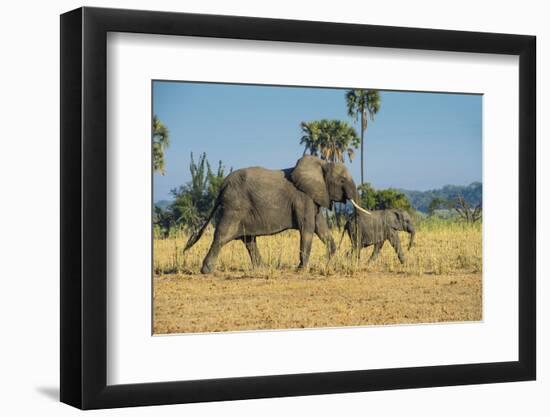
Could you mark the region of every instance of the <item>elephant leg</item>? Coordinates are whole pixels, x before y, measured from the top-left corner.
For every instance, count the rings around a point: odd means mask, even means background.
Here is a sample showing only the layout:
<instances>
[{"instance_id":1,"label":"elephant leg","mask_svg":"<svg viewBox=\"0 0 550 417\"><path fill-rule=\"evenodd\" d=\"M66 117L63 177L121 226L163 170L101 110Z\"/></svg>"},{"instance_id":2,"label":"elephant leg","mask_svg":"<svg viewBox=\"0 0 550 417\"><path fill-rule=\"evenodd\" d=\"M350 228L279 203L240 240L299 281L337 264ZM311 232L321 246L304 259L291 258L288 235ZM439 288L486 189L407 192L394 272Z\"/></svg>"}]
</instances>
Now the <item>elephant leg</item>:
<instances>
[{"instance_id":1,"label":"elephant leg","mask_svg":"<svg viewBox=\"0 0 550 417\"><path fill-rule=\"evenodd\" d=\"M350 235L351 245L351 247L348 253L351 257L357 261L361 260L360 259L361 251L361 246L357 244L357 240L355 236L354 235Z\"/></svg>"},{"instance_id":2,"label":"elephant leg","mask_svg":"<svg viewBox=\"0 0 550 417\"><path fill-rule=\"evenodd\" d=\"M242 238L242 239L246 247L250 257L253 268L261 267L263 263L260 254L259 250L257 246L256 236L246 236Z\"/></svg>"},{"instance_id":3,"label":"elephant leg","mask_svg":"<svg viewBox=\"0 0 550 417\"><path fill-rule=\"evenodd\" d=\"M352 259L358 262L360 261L361 256L361 252L362 248L361 247L353 246L352 247L348 253L349 256L352 256Z\"/></svg>"},{"instance_id":4,"label":"elephant leg","mask_svg":"<svg viewBox=\"0 0 550 417\"><path fill-rule=\"evenodd\" d=\"M300 261L299 268L307 268L308 263L312 245L313 232L308 230L302 230L300 240Z\"/></svg>"},{"instance_id":5,"label":"elephant leg","mask_svg":"<svg viewBox=\"0 0 550 417\"><path fill-rule=\"evenodd\" d=\"M366 237L363 232L362 225L359 220L358 216L356 215L353 220L351 224L355 237L355 239L353 243L355 248L358 252L359 253L361 249L367 245L368 243L366 239Z\"/></svg>"},{"instance_id":6,"label":"elephant leg","mask_svg":"<svg viewBox=\"0 0 550 417\"><path fill-rule=\"evenodd\" d=\"M389 238L390 242L397 254L400 261L403 265L405 261L405 257L403 251L401 247L400 240L398 235L397 232L391 232Z\"/></svg>"},{"instance_id":7,"label":"elephant leg","mask_svg":"<svg viewBox=\"0 0 550 417\"><path fill-rule=\"evenodd\" d=\"M315 230L316 234L323 243L327 246L329 257L330 257L334 254L336 250L336 246L333 238L330 233L326 219L324 215L319 211L316 217Z\"/></svg>"},{"instance_id":8,"label":"elephant leg","mask_svg":"<svg viewBox=\"0 0 550 417\"><path fill-rule=\"evenodd\" d=\"M203 262L201 273L205 274L213 272L220 250L224 245L237 237L239 225L239 221L235 214L225 213L217 226L214 234L214 238L210 248Z\"/></svg>"},{"instance_id":9,"label":"elephant leg","mask_svg":"<svg viewBox=\"0 0 550 417\"><path fill-rule=\"evenodd\" d=\"M318 213L318 208L312 200L310 200L305 202L305 206L303 212L297 212L298 229L300 232L300 261L299 268L307 268L309 260L312 244L313 235L316 228L316 217Z\"/></svg>"},{"instance_id":10,"label":"elephant leg","mask_svg":"<svg viewBox=\"0 0 550 417\"><path fill-rule=\"evenodd\" d=\"M376 260L377 259L384 244L384 240L383 242L377 243L374 246L374 248L370 258L369 257L368 263L370 263Z\"/></svg>"}]
</instances>

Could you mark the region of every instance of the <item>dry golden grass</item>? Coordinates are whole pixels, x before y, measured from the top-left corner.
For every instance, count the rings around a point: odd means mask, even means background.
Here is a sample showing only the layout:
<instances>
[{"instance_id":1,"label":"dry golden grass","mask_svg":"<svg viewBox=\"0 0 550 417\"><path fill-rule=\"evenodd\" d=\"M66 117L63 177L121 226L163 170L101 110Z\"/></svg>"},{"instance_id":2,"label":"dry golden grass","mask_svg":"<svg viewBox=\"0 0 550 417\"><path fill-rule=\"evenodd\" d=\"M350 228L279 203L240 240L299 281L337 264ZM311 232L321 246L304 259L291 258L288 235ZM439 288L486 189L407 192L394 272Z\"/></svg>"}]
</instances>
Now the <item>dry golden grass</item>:
<instances>
[{"instance_id":1,"label":"dry golden grass","mask_svg":"<svg viewBox=\"0 0 550 417\"><path fill-rule=\"evenodd\" d=\"M166 239L154 239L154 334L172 333L297 328L354 326L359 325L481 320L482 304L481 272L482 258L481 225L446 224L419 228L415 246L410 252L406 252L407 262L402 266L388 242L376 262L367 264L372 248L363 249L361 260L357 262L346 255L350 248L349 238L345 237L336 255L328 260L325 246L315 237L308 271L297 271L299 239L298 231L289 231L274 236L258 238L258 244L266 266L256 270L252 269L247 251L241 241L231 242L222 249L215 274L200 275L199 270L212 238L211 228L187 254L180 253L188 238L184 234ZM404 233L400 235L404 247L408 241L408 235ZM341 237L334 231L334 237L337 243Z\"/></svg>"}]
</instances>

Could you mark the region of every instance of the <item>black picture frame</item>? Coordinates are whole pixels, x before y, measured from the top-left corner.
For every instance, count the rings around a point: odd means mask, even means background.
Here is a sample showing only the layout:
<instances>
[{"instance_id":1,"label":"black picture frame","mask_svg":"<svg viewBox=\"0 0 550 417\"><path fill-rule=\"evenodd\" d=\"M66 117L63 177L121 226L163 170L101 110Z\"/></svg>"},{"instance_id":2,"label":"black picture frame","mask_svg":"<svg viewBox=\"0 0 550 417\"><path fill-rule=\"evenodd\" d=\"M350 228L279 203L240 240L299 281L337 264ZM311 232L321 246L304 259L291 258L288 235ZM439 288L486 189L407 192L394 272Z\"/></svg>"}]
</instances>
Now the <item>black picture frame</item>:
<instances>
[{"instance_id":1,"label":"black picture frame","mask_svg":"<svg viewBox=\"0 0 550 417\"><path fill-rule=\"evenodd\" d=\"M349 24L162 12L93 8L84 7L61 15L61 306L60 310L61 328L61 401L82 409L89 409L290 396L534 380L536 376L536 117L536 38L531 36ZM120 385L107 385L107 310L107 262L107 180L106 41L108 32L122 32L328 44L517 55L519 59L519 293L519 361L369 370L264 376Z\"/></svg>"}]
</instances>

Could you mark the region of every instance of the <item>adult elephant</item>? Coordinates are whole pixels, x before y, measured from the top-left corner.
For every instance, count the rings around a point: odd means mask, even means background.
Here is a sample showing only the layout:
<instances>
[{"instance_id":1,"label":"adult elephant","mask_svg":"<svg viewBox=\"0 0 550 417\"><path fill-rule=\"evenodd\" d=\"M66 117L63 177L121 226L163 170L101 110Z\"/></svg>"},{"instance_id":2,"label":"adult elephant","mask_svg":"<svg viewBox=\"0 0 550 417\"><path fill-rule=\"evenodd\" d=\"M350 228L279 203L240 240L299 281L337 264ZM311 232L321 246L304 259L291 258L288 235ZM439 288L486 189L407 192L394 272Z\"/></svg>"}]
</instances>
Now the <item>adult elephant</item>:
<instances>
[{"instance_id":1,"label":"adult elephant","mask_svg":"<svg viewBox=\"0 0 550 417\"><path fill-rule=\"evenodd\" d=\"M247 249L254 267L262 263L256 240L257 236L271 235L290 229L300 230L300 268L307 268L314 232L328 246L330 255L334 253L336 247L320 209L330 207L332 202L345 202L349 200L358 209L368 213L357 205L358 196L356 186L346 167L340 163L330 163L313 156L305 156L298 160L294 168L282 170L271 170L259 167L254 167L236 170L225 178L214 207L204 225L187 242L184 252L189 249L199 240L215 212L221 210L220 218L215 231L213 241L201 268L201 273L211 273L215 267L217 257L222 247L232 240L239 239L243 241Z\"/></svg>"},{"instance_id":2,"label":"adult elephant","mask_svg":"<svg viewBox=\"0 0 550 417\"><path fill-rule=\"evenodd\" d=\"M388 209L386 210L378 210L372 211L370 215L366 216L361 213L355 213L349 221L345 223L343 234L347 232L350 238L353 249L360 251L362 248L374 245L374 250L368 262L374 261L378 256L386 240L390 242L398 256L401 263L405 263L405 257L403 252L398 234L399 231L405 231L410 234L410 238L408 247L409 251L413 245L416 232L411 217L407 211L399 209Z\"/></svg>"}]
</instances>

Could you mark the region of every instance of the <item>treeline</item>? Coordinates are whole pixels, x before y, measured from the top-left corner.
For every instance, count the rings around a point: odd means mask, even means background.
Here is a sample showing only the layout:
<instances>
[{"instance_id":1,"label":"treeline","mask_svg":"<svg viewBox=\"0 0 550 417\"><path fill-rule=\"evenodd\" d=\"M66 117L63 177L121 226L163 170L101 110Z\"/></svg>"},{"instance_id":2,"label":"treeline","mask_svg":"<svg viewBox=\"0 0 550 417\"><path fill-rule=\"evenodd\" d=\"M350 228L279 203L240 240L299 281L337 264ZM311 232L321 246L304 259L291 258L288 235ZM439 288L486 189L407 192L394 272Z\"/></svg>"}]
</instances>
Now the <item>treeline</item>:
<instances>
[{"instance_id":1,"label":"treeline","mask_svg":"<svg viewBox=\"0 0 550 417\"><path fill-rule=\"evenodd\" d=\"M203 153L196 162L192 153L189 168L191 180L185 184L171 190L172 199L156 202L154 206L153 219L155 237L165 237L179 230L195 231L205 222L213 208L224 179L232 170L226 171L222 161L218 162L217 168L213 169L207 158L207 153ZM454 219L472 223L481 219L481 183L473 183L469 186L446 186L441 189L424 192L399 190L391 188L385 189L375 189L369 182L357 187L361 198L361 205L368 210L378 210L394 208L406 210L413 214L419 211L430 217L434 216L450 220ZM326 211L327 221L331 227L341 227L345 221L346 216L352 213L353 209L351 205L335 205L335 212ZM212 222L216 223L217 219L215 216Z\"/></svg>"},{"instance_id":2,"label":"treeline","mask_svg":"<svg viewBox=\"0 0 550 417\"><path fill-rule=\"evenodd\" d=\"M445 209L459 198L463 198L466 203L472 207L480 206L482 202L482 183L478 182L474 182L467 186L447 185L439 189L425 191L397 190L405 195L414 209L425 213L429 213L436 209ZM434 206L434 201L439 203Z\"/></svg>"},{"instance_id":3,"label":"treeline","mask_svg":"<svg viewBox=\"0 0 550 417\"><path fill-rule=\"evenodd\" d=\"M226 171L222 161L218 162L217 168L213 169L207 158L207 154L203 153L196 162L192 153L189 168L191 180L185 184L171 190L172 199L156 202L154 206L153 219L155 237L165 237L179 230L195 231L205 222L213 208L224 179L232 170ZM430 217L435 215L440 218L456 219L472 223L481 219L481 183L473 183L468 187L454 186L446 186L441 189L424 192L399 190L391 188L385 189L375 189L369 182L357 187L361 198L361 205L368 210L378 210L394 208L406 210L413 214L418 211L422 212ZM328 223L332 227L341 227L345 221L346 216L353 212L352 205L335 205L335 212L326 211ZM217 219L215 216L212 222L216 223Z\"/></svg>"}]
</instances>

